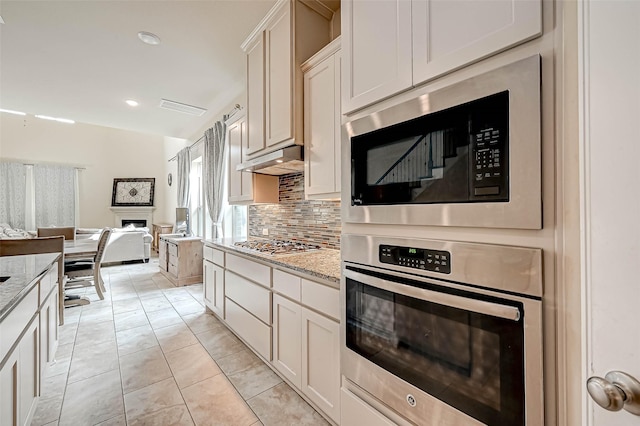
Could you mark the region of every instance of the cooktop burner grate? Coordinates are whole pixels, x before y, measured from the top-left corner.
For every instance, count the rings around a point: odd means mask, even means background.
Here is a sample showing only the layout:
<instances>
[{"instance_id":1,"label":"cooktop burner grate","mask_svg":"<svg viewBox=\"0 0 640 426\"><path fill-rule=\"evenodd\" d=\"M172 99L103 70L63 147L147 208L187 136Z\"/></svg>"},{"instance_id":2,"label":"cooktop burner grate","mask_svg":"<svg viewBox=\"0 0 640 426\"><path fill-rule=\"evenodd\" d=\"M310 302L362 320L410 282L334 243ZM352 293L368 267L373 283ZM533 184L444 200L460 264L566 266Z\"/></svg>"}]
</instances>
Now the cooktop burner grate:
<instances>
[{"instance_id":1,"label":"cooktop burner grate","mask_svg":"<svg viewBox=\"0 0 640 426\"><path fill-rule=\"evenodd\" d=\"M304 243L297 241L275 240L251 240L247 241L234 243L235 246L264 253L273 254L294 253L320 249L321 247L318 245Z\"/></svg>"}]
</instances>

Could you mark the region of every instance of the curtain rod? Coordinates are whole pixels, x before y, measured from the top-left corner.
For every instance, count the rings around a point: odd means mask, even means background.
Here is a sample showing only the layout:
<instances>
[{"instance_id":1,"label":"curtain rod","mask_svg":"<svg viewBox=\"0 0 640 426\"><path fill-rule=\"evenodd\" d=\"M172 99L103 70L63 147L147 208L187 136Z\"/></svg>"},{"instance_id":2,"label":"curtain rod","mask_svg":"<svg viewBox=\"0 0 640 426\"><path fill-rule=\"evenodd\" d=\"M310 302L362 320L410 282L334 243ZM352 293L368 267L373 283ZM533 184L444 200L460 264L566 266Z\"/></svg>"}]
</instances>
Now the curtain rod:
<instances>
[{"instance_id":1,"label":"curtain rod","mask_svg":"<svg viewBox=\"0 0 640 426\"><path fill-rule=\"evenodd\" d=\"M239 111L241 108L240 104L235 104L234 108L225 115L223 116L223 120L226 120L225 121ZM204 140L204 135L201 137L188 147L188 149L192 149L194 146L198 144ZM176 155L168 160L168 163L177 159L177 153Z\"/></svg>"},{"instance_id":2,"label":"curtain rod","mask_svg":"<svg viewBox=\"0 0 640 426\"><path fill-rule=\"evenodd\" d=\"M34 162L26 160L12 159L2 159L2 162L13 163L20 163L26 166L43 165L65 166L69 167L73 167L74 169L81 170L85 170L88 168L84 166L77 166L69 165L61 163L47 162Z\"/></svg>"}]
</instances>

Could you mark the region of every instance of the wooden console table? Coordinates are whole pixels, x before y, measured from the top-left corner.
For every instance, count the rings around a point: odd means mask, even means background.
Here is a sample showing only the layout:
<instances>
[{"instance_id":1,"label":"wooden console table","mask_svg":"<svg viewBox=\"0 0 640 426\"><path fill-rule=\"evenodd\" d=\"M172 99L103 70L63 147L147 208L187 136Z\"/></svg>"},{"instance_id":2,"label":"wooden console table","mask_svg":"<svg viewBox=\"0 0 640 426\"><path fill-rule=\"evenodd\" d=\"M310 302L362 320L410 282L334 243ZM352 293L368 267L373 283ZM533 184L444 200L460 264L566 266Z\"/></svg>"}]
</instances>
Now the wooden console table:
<instances>
[{"instance_id":1,"label":"wooden console table","mask_svg":"<svg viewBox=\"0 0 640 426\"><path fill-rule=\"evenodd\" d=\"M203 249L201 237L189 237L161 236L159 246L159 264L161 273L177 286L182 286L197 283L201 283L203 279L203 272L202 257Z\"/></svg>"},{"instance_id":2,"label":"wooden console table","mask_svg":"<svg viewBox=\"0 0 640 426\"><path fill-rule=\"evenodd\" d=\"M173 229L173 224L153 224L152 227L152 237L153 235L152 250L159 252L159 236L162 234L170 234Z\"/></svg>"}]
</instances>

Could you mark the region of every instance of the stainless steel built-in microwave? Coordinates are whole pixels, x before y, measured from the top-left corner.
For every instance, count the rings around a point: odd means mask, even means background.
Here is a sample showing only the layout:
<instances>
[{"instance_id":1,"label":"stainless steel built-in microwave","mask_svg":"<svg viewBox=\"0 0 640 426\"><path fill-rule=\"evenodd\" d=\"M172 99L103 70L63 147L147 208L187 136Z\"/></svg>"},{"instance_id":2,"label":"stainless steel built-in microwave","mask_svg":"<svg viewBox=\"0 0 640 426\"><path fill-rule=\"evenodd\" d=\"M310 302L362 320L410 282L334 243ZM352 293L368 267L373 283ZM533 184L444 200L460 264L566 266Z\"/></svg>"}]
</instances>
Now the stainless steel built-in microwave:
<instances>
[{"instance_id":1,"label":"stainless steel built-in microwave","mask_svg":"<svg viewBox=\"0 0 640 426\"><path fill-rule=\"evenodd\" d=\"M343 146L343 164L348 167L349 189L343 193L344 220L348 222L422 225L536 229L542 228L541 192L540 91L540 57L536 55L421 96L345 124L345 142Z\"/></svg>"}]
</instances>

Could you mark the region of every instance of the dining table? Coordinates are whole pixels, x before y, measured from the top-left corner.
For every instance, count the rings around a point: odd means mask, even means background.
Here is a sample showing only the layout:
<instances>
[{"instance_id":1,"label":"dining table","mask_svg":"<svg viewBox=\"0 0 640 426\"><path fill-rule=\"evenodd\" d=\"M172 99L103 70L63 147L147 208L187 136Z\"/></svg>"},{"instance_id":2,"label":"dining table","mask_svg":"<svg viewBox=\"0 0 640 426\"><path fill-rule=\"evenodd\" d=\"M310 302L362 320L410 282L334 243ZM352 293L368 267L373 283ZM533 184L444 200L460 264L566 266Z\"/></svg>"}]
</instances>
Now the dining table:
<instances>
[{"instance_id":1,"label":"dining table","mask_svg":"<svg viewBox=\"0 0 640 426\"><path fill-rule=\"evenodd\" d=\"M79 240L65 240L64 245L64 257L65 261L70 260L74 260L88 258L92 258L96 255L97 251L98 241L91 239L81 239Z\"/></svg>"}]
</instances>

